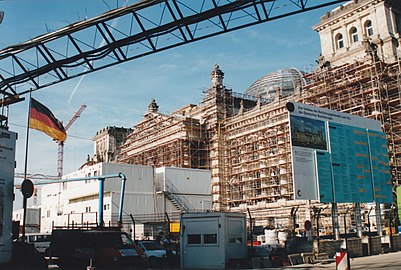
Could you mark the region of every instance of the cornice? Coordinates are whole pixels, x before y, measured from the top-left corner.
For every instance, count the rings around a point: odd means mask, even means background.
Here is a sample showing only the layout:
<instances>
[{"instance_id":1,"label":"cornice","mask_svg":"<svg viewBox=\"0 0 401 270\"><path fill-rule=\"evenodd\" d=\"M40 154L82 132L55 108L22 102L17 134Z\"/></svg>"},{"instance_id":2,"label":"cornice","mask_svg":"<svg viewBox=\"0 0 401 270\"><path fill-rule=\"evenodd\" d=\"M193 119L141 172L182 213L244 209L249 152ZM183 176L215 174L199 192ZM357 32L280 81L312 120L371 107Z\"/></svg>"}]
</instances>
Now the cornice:
<instances>
[{"instance_id":1,"label":"cornice","mask_svg":"<svg viewBox=\"0 0 401 270\"><path fill-rule=\"evenodd\" d=\"M347 19L354 16L359 13L370 8L378 5L382 3L388 2L388 0L355 0L351 2L348 2L344 5L342 5L332 11L327 13L320 18L320 22L316 25L312 27L315 31L319 32L329 27L338 23L339 22Z\"/></svg>"}]
</instances>

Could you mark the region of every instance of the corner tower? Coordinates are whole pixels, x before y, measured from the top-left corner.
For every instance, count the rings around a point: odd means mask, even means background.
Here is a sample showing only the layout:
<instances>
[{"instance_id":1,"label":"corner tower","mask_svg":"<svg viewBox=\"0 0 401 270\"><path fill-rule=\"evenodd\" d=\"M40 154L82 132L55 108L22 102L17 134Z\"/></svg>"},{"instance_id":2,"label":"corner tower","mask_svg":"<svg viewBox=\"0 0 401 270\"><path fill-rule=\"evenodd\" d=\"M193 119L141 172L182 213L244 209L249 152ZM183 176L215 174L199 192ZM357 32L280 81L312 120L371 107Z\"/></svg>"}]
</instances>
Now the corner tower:
<instances>
[{"instance_id":1,"label":"corner tower","mask_svg":"<svg viewBox=\"0 0 401 270\"><path fill-rule=\"evenodd\" d=\"M321 17L320 23L312 28L319 33L321 42L321 49L322 53L320 63L331 64L329 65L338 66L356 61L363 61L367 57L374 56L385 62L391 63L397 60L397 54L400 54L401 40L400 36L401 30L401 5L400 1L385 0L352 0Z\"/></svg>"}]
</instances>

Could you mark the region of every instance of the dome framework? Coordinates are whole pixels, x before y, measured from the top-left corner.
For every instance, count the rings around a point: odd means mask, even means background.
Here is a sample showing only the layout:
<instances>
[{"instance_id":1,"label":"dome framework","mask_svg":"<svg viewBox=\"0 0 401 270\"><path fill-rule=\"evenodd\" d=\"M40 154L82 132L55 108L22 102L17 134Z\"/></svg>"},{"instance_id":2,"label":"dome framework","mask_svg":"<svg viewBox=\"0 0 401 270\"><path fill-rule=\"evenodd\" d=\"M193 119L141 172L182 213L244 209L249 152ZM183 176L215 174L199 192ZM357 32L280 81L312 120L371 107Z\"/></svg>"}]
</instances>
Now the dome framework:
<instances>
[{"instance_id":1,"label":"dome framework","mask_svg":"<svg viewBox=\"0 0 401 270\"><path fill-rule=\"evenodd\" d=\"M302 73L296 68L290 68L288 69L282 69L268 74L262 77L257 80L246 90L244 94L250 95L263 98L272 101L278 96L284 97L294 93L296 89L301 87L306 84L305 80Z\"/></svg>"}]
</instances>

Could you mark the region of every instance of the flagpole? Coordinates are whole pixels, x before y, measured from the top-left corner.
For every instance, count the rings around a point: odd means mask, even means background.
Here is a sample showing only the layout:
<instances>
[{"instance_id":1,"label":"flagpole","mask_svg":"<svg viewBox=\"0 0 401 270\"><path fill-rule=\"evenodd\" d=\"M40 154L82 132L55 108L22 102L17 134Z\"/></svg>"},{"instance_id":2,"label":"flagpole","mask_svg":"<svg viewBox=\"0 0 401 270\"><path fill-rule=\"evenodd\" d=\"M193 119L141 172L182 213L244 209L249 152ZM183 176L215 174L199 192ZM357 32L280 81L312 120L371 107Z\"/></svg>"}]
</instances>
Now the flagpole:
<instances>
[{"instance_id":1,"label":"flagpole","mask_svg":"<svg viewBox=\"0 0 401 270\"><path fill-rule=\"evenodd\" d=\"M31 99L32 92L32 88L29 92L29 101L28 116L27 125L26 136L25 155L24 174L24 181L28 180L27 179L28 158L29 135L30 127L30 119L31 103L32 97ZM22 235L22 239L25 243L26 239L25 235L26 229L27 202L27 198L24 193L23 198L23 218Z\"/></svg>"}]
</instances>

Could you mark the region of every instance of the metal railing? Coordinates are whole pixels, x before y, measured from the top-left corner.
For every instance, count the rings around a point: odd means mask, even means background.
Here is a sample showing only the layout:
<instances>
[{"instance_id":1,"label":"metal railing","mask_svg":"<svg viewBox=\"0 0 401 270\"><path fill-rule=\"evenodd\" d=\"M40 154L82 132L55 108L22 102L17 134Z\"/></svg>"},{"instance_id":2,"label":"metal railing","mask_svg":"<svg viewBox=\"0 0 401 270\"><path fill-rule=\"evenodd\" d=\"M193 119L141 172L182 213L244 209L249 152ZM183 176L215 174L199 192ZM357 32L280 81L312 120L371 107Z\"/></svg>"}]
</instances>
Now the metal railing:
<instances>
[{"instance_id":1,"label":"metal railing","mask_svg":"<svg viewBox=\"0 0 401 270\"><path fill-rule=\"evenodd\" d=\"M185 212L189 212L190 210L195 208L191 205L191 204L180 192L171 182L166 181L165 184L165 188L164 193L167 198L181 211Z\"/></svg>"}]
</instances>

